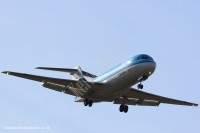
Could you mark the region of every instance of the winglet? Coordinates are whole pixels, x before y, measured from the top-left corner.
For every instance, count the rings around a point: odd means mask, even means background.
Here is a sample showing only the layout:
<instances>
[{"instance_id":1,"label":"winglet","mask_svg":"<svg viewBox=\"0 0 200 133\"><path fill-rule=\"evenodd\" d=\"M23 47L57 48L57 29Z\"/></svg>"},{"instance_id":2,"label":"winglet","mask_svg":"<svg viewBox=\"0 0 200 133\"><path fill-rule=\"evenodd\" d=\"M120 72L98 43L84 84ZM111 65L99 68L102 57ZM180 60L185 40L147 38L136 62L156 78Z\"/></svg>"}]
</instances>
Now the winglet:
<instances>
[{"instance_id":1,"label":"winglet","mask_svg":"<svg viewBox=\"0 0 200 133\"><path fill-rule=\"evenodd\" d=\"M44 67L37 67L34 69L42 69Z\"/></svg>"},{"instance_id":2,"label":"winglet","mask_svg":"<svg viewBox=\"0 0 200 133\"><path fill-rule=\"evenodd\" d=\"M3 71L2 73L9 75L11 73L8 71Z\"/></svg>"},{"instance_id":3,"label":"winglet","mask_svg":"<svg viewBox=\"0 0 200 133\"><path fill-rule=\"evenodd\" d=\"M198 104L194 104L191 106L196 107L198 106Z\"/></svg>"}]
</instances>

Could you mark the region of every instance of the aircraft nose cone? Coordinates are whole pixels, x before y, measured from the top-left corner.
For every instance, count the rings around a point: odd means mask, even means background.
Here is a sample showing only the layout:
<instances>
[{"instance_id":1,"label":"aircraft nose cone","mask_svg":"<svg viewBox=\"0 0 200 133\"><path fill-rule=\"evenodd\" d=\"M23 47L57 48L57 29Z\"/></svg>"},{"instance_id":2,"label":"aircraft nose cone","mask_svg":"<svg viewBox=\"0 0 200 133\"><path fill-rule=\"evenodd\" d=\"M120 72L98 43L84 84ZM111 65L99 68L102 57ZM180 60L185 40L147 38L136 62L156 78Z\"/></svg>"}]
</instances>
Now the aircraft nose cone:
<instances>
[{"instance_id":1,"label":"aircraft nose cone","mask_svg":"<svg viewBox=\"0 0 200 133\"><path fill-rule=\"evenodd\" d=\"M149 71L148 74L150 75L155 71L156 67L156 63L155 62L151 62L153 63L150 63L149 67Z\"/></svg>"}]
</instances>

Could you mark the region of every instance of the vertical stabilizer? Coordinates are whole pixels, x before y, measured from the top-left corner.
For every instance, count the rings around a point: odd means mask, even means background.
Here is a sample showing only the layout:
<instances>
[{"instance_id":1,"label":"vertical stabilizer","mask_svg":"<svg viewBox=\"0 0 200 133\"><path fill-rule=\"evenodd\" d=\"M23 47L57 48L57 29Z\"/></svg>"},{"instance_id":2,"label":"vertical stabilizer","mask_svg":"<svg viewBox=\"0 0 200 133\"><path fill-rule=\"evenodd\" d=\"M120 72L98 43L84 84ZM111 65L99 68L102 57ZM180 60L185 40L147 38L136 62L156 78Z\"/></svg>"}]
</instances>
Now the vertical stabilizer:
<instances>
[{"instance_id":1,"label":"vertical stabilizer","mask_svg":"<svg viewBox=\"0 0 200 133\"><path fill-rule=\"evenodd\" d=\"M74 69L78 70L73 73L71 73L73 81L74 80L84 79L84 77L80 66L76 66Z\"/></svg>"}]
</instances>

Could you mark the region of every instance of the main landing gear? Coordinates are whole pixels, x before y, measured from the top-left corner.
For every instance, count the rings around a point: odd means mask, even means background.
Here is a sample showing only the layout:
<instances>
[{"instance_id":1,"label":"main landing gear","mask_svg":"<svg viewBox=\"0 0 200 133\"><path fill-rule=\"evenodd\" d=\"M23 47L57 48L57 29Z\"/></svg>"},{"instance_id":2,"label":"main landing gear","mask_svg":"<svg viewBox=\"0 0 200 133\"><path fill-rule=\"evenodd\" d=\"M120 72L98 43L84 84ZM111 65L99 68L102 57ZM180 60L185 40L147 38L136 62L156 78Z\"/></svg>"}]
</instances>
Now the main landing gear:
<instances>
[{"instance_id":1,"label":"main landing gear","mask_svg":"<svg viewBox=\"0 0 200 133\"><path fill-rule=\"evenodd\" d=\"M87 97L84 101L84 106L89 106L90 108L93 104L93 100L91 99L90 98L92 94L92 92L90 90L88 93L88 99Z\"/></svg>"},{"instance_id":2,"label":"main landing gear","mask_svg":"<svg viewBox=\"0 0 200 133\"><path fill-rule=\"evenodd\" d=\"M120 105L119 110L121 112L127 113L128 111L128 106L125 104L127 99L128 102L130 102L128 98L126 96L122 96L124 100L123 102L124 103Z\"/></svg>"},{"instance_id":3,"label":"main landing gear","mask_svg":"<svg viewBox=\"0 0 200 133\"><path fill-rule=\"evenodd\" d=\"M120 105L119 110L121 112L127 113L128 111L128 106L126 105L122 105L124 104Z\"/></svg>"},{"instance_id":4,"label":"main landing gear","mask_svg":"<svg viewBox=\"0 0 200 133\"><path fill-rule=\"evenodd\" d=\"M87 106L87 104L90 108L92 106L93 102L93 100L89 99L86 98L84 101L84 106Z\"/></svg>"}]
</instances>

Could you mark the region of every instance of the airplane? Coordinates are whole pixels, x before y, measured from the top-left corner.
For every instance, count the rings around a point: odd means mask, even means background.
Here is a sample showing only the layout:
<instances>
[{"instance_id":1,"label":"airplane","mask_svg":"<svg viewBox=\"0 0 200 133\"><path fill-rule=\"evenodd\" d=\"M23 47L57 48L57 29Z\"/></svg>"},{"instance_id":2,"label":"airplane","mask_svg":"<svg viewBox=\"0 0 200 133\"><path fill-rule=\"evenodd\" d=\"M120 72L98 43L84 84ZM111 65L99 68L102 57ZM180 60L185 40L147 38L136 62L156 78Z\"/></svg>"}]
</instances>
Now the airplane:
<instances>
[{"instance_id":1,"label":"airplane","mask_svg":"<svg viewBox=\"0 0 200 133\"><path fill-rule=\"evenodd\" d=\"M161 96L149 93L142 91L143 87L142 83L150 77L154 72L156 68L156 63L153 58L146 54L140 54L134 56L126 61L118 65L99 76L90 73L82 70L80 66L76 66L74 69L64 68L37 67L36 69L48 70L55 71L63 72L67 72L72 76L72 80L47 77L27 74L15 72L7 71L2 72L2 73L19 77L40 82L42 82L42 86L56 91L75 96L75 102L83 102L84 106L92 107L93 103L106 102L113 102L113 104L119 104L119 111L126 113L128 112L128 105L149 106L158 106L162 103L167 104L183 105L190 106L198 106L198 104L188 102L174 99ZM91 81L87 81L84 77L92 78ZM137 83L137 89L131 87Z\"/></svg>"}]
</instances>

